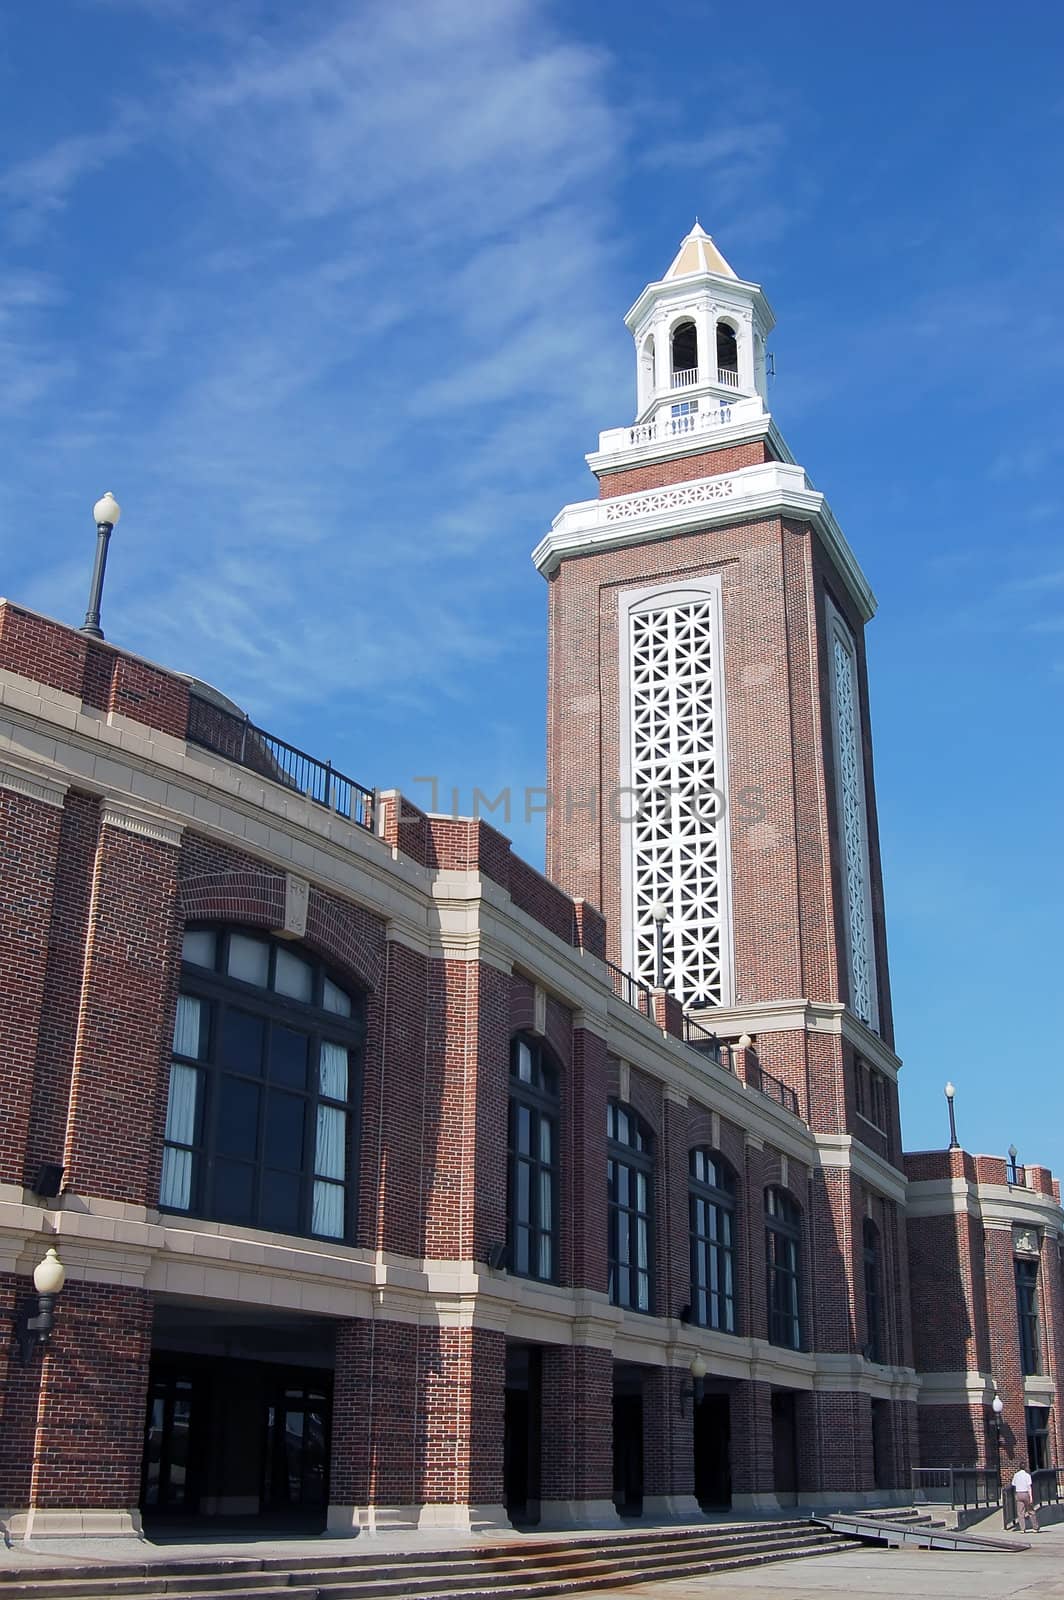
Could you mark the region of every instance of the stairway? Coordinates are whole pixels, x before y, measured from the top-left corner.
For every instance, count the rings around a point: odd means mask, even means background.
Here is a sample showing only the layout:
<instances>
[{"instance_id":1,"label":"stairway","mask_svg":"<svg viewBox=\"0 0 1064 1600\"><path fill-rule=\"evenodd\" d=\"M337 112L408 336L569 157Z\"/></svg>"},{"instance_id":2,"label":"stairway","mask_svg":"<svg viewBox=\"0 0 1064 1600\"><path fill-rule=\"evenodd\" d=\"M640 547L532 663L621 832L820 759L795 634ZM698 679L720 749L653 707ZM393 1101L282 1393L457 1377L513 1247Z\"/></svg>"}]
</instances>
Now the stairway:
<instances>
[{"instance_id":1,"label":"stairway","mask_svg":"<svg viewBox=\"0 0 1064 1600\"><path fill-rule=\"evenodd\" d=\"M630 1533L480 1544L432 1552L275 1557L263 1558L172 1559L51 1569L25 1568L0 1574L0 1600L110 1600L133 1595L145 1600L369 1600L485 1600L489 1597L522 1600L724 1572L763 1563L832 1553L854 1548L853 1541L805 1520L725 1524L710 1528L671 1527Z\"/></svg>"}]
</instances>

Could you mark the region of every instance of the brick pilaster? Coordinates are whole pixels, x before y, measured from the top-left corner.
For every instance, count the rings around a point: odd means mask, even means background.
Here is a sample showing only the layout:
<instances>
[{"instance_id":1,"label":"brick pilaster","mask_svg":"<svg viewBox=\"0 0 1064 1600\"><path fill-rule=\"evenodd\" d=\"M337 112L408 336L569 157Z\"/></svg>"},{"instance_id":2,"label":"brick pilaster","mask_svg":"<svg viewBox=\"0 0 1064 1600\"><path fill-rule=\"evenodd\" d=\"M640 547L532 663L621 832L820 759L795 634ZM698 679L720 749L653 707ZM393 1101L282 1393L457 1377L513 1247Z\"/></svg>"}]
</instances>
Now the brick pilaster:
<instances>
[{"instance_id":1,"label":"brick pilaster","mask_svg":"<svg viewBox=\"0 0 1064 1600\"><path fill-rule=\"evenodd\" d=\"M146 1206L157 1205L160 1153L168 1083L170 1037L179 965L176 846L108 824L105 817L97 848L66 1142L67 1187L79 1192Z\"/></svg>"},{"instance_id":2,"label":"brick pilaster","mask_svg":"<svg viewBox=\"0 0 1064 1600\"><path fill-rule=\"evenodd\" d=\"M561 1199L563 1218L574 1219L562 1238L563 1282L605 1292L607 1284L606 1145L607 1062L605 1041L586 1027L576 1027L573 1032L573 1063L563 1082Z\"/></svg>"},{"instance_id":3,"label":"brick pilaster","mask_svg":"<svg viewBox=\"0 0 1064 1600\"><path fill-rule=\"evenodd\" d=\"M541 1490L545 1518L562 1506L596 1505L604 1508L612 1502L613 1488L612 1428L613 1366L611 1352L593 1347L550 1346L543 1349Z\"/></svg>"},{"instance_id":4,"label":"brick pilaster","mask_svg":"<svg viewBox=\"0 0 1064 1600\"><path fill-rule=\"evenodd\" d=\"M58 806L0 786L0 951L3 990L0 1002L0 1111L5 1135L0 1145L0 1183L23 1183L30 1126L34 1071L48 959L48 946L62 814Z\"/></svg>"},{"instance_id":5,"label":"brick pilaster","mask_svg":"<svg viewBox=\"0 0 1064 1600\"><path fill-rule=\"evenodd\" d=\"M771 1400L771 1390L768 1384L741 1380L735 1386L731 1406L731 1457L733 1500L757 1506L759 1497L773 1495L775 1482Z\"/></svg>"}]
</instances>

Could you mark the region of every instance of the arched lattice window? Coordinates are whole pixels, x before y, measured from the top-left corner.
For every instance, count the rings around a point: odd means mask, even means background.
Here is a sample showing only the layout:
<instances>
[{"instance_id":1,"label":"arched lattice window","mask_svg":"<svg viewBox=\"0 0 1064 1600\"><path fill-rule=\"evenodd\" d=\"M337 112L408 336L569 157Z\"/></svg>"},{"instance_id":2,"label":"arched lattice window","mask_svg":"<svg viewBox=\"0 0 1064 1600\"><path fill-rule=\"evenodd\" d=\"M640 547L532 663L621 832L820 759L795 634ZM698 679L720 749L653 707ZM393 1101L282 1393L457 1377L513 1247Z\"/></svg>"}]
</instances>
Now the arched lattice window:
<instances>
[{"instance_id":1,"label":"arched lattice window","mask_svg":"<svg viewBox=\"0 0 1064 1600\"><path fill-rule=\"evenodd\" d=\"M862 1231L864 1282L867 1340L865 1354L869 1360L880 1363L883 1359L883 1308L881 1274L882 1270L879 1232L872 1220L865 1218Z\"/></svg>"},{"instance_id":2,"label":"arched lattice window","mask_svg":"<svg viewBox=\"0 0 1064 1600\"><path fill-rule=\"evenodd\" d=\"M674 327L671 337L671 358L672 384L673 388L691 387L698 382L698 361L697 330L694 322L687 320L679 323Z\"/></svg>"},{"instance_id":3,"label":"arched lattice window","mask_svg":"<svg viewBox=\"0 0 1064 1600\"><path fill-rule=\"evenodd\" d=\"M611 1099L607 1109L608 1240L608 1296L614 1304L646 1312L652 1309L651 1248L653 1156L653 1135L632 1107Z\"/></svg>"},{"instance_id":4,"label":"arched lattice window","mask_svg":"<svg viewBox=\"0 0 1064 1600\"><path fill-rule=\"evenodd\" d=\"M517 1275L547 1281L557 1277L557 1153L559 1100L557 1072L537 1040L518 1035L511 1046L508 1159L508 1257L511 1270Z\"/></svg>"},{"instance_id":5,"label":"arched lattice window","mask_svg":"<svg viewBox=\"0 0 1064 1600\"><path fill-rule=\"evenodd\" d=\"M771 1187L765 1193L768 1330L770 1344L798 1350L801 1345L800 1300L801 1214L797 1205L783 1189Z\"/></svg>"},{"instance_id":6,"label":"arched lattice window","mask_svg":"<svg viewBox=\"0 0 1064 1600\"><path fill-rule=\"evenodd\" d=\"M160 1208L274 1231L339 1239L353 1238L356 1128L364 1021L361 995L337 982L316 957L296 945L240 929L204 927L186 930L174 1033L160 1198Z\"/></svg>"},{"instance_id":7,"label":"arched lattice window","mask_svg":"<svg viewBox=\"0 0 1064 1600\"><path fill-rule=\"evenodd\" d=\"M691 1320L698 1325L732 1333L736 1330L735 1307L735 1207L736 1183L730 1168L710 1150L699 1147L690 1151L689 1193L691 1277Z\"/></svg>"}]
</instances>

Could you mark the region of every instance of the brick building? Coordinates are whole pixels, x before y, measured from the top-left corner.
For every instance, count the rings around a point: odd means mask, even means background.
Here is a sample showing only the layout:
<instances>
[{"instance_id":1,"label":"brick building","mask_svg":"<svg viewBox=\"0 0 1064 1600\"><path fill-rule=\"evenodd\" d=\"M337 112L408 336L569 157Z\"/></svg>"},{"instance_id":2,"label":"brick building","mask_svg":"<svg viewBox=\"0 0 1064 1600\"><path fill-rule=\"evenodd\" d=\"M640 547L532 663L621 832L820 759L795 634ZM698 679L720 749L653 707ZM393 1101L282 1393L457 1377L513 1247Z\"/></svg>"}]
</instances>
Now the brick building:
<instances>
[{"instance_id":1,"label":"brick building","mask_svg":"<svg viewBox=\"0 0 1064 1600\"><path fill-rule=\"evenodd\" d=\"M531 869L485 821L425 814L394 791L370 791L266 734L215 690L8 602L0 602L0 953L0 1306L18 1332L37 1305L30 1274L52 1244L67 1268L49 1339L15 1338L0 1351L0 1517L15 1535L132 1531L150 1519L263 1517L340 1529L598 1522L626 1515L903 1499L919 1459L987 1459L986 1406L999 1384L1009 1450L1057 1457L1054 1373L1063 1332L1059 1197L1048 1173L954 1152L902 1157L863 641L875 599L826 502L792 460L765 403L769 306L696 225L667 273L631 309L640 394L635 424L604 434L590 459L599 497L564 509L534 555L549 584L548 878Z\"/></svg>"}]
</instances>

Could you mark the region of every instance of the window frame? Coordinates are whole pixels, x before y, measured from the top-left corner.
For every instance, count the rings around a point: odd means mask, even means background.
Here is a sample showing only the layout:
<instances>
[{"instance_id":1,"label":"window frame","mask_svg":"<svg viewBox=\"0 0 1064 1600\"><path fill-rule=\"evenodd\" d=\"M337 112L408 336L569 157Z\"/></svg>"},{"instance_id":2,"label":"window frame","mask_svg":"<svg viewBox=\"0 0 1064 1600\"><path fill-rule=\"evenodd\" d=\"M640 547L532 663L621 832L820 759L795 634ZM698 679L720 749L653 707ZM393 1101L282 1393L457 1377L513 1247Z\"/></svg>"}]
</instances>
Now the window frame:
<instances>
[{"instance_id":1,"label":"window frame","mask_svg":"<svg viewBox=\"0 0 1064 1600\"><path fill-rule=\"evenodd\" d=\"M883 1288L881 1234L879 1229L870 1217L865 1217L862 1227L862 1253L866 1330L866 1359L881 1365L884 1359Z\"/></svg>"},{"instance_id":2,"label":"window frame","mask_svg":"<svg viewBox=\"0 0 1064 1600\"><path fill-rule=\"evenodd\" d=\"M210 932L215 939L213 968L182 959L177 993L204 1004L206 1040L199 1058L180 1053L171 1042L169 1086L174 1066L192 1068L198 1072L193 1143L163 1137L164 1164L166 1149L188 1150L192 1158L188 1206L164 1203L165 1165L160 1182L159 1212L334 1244L354 1244L356 1236L363 1069L362 1055L366 1032L364 993L318 954L298 942L246 925L189 921L184 933ZM225 1215L215 1201L221 1088L223 1080L246 1082L260 1091L256 1115L255 1156L245 1163L252 1171L252 1221ZM299 1227L283 1228L262 1219L264 1185L272 1171L287 1171L266 1162L265 1131L271 1089L300 1097L306 1105L299 1170ZM228 1009L262 1019L264 1056L261 1074L223 1067L218 1055L224 1016ZM265 1057L270 1029L277 1024L308 1037L307 1087L303 1089L271 1079ZM344 1177L339 1180L316 1173L318 1106L335 1107L345 1114ZM269 947L266 987L226 972L232 936L243 936ZM343 1232L339 1234L313 1232L314 1184L318 1180L343 1187ZM278 951L287 951L312 968L312 1001L304 1002L275 990ZM320 1067L323 1042L347 1048L347 1097L342 1101L321 1091ZM351 1001L351 1016L326 1009L322 1001L327 980Z\"/></svg>"},{"instance_id":3,"label":"window frame","mask_svg":"<svg viewBox=\"0 0 1064 1600\"><path fill-rule=\"evenodd\" d=\"M1042 1376L1042 1357L1040 1316L1039 1309L1040 1263L1037 1257L1014 1256L1014 1275L1018 1330L1020 1369L1023 1376Z\"/></svg>"},{"instance_id":4,"label":"window frame","mask_svg":"<svg viewBox=\"0 0 1064 1600\"><path fill-rule=\"evenodd\" d=\"M655 1179L655 1155L653 1130L629 1103L611 1096L607 1102L607 1246L608 1294L611 1304L646 1315L655 1315L654 1183ZM628 1174L625 1185L630 1196L634 1188L638 1196L638 1178L644 1179L646 1202L645 1210L620 1198L619 1170L622 1166ZM632 1133L640 1142L635 1144L617 1134L619 1113L627 1118ZM626 1274L629 1290L627 1299L620 1296L621 1275ZM641 1267L638 1260L640 1237L645 1243L645 1265ZM647 1303L639 1304L638 1286L645 1282ZM622 1231L627 1236L629 1248L622 1260L621 1254ZM635 1299L631 1294L633 1279L636 1286Z\"/></svg>"},{"instance_id":5,"label":"window frame","mask_svg":"<svg viewBox=\"0 0 1064 1600\"><path fill-rule=\"evenodd\" d=\"M737 1180L732 1168L711 1146L691 1147L688 1166L688 1194L690 1257L690 1318L694 1325L730 1334L737 1333L737 1280L738 1276L737 1219ZM721 1241L719 1223L717 1237L698 1226L698 1207L712 1208L727 1220L727 1241ZM712 1164L723 1182L713 1183L697 1174L696 1167L699 1157ZM730 1286L726 1289L712 1288L714 1257L718 1284L723 1280ZM699 1268L703 1258L710 1270L705 1282ZM714 1301L723 1309L723 1318L713 1312ZM707 1315L700 1314L703 1299L707 1309Z\"/></svg>"},{"instance_id":6,"label":"window frame","mask_svg":"<svg viewBox=\"0 0 1064 1600\"><path fill-rule=\"evenodd\" d=\"M768 1186L765 1191L766 1301L768 1342L779 1348L801 1350L803 1299L801 1279L802 1261L802 1215L800 1207L788 1191L778 1186ZM781 1283L790 1285L789 1310L779 1304L776 1289Z\"/></svg>"},{"instance_id":7,"label":"window frame","mask_svg":"<svg viewBox=\"0 0 1064 1600\"><path fill-rule=\"evenodd\" d=\"M561 1099L559 1069L539 1038L520 1032L511 1038L507 1119L507 1262L511 1274L533 1282L559 1283L559 1192L560 1188L559 1143ZM550 1274L522 1269L518 1263L517 1234L519 1226L529 1232L529 1262L540 1261L544 1236L550 1241ZM519 1172L522 1162L529 1167L530 1218L526 1223L518 1219ZM530 1114L529 1153L526 1157L518 1148L515 1123L522 1108ZM521 1048L528 1049L532 1057L532 1080L521 1079L516 1068ZM547 1172L550 1197L550 1226L543 1227L541 1178ZM545 1120L550 1126L551 1161L546 1163L542 1157L541 1129ZM553 1087L546 1086L544 1079L553 1079Z\"/></svg>"}]
</instances>

